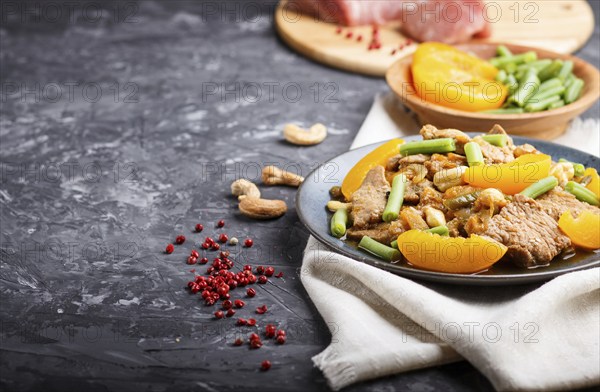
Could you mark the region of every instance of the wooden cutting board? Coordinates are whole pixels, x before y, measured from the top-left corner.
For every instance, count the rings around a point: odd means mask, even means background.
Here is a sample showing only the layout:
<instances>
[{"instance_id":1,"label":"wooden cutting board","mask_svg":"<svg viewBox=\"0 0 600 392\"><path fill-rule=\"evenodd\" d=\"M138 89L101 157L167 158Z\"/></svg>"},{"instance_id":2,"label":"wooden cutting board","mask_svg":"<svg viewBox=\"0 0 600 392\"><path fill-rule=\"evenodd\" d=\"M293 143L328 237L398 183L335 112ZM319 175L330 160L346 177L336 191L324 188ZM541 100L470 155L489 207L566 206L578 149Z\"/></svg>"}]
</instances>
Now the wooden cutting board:
<instances>
[{"instance_id":1,"label":"wooden cutting board","mask_svg":"<svg viewBox=\"0 0 600 392\"><path fill-rule=\"evenodd\" d=\"M275 22L277 30L283 40L296 51L316 61L347 71L382 77L390 65L404 55L413 52L416 45L408 45L400 49L401 44L406 44L407 40L399 31L399 22L381 26L379 34L382 47L378 50L367 50L372 33L372 26L344 28L339 33L336 25L319 21L314 17L297 13L289 7L285 8L286 0L281 0L275 13ZM501 0L488 5L488 18L493 21L493 32L491 38L477 41L504 42L541 48L561 53L571 53L582 47L594 31L594 17L592 9L585 0ZM348 33L352 34L352 38L347 38ZM362 40L358 41L357 36L362 36ZM498 9L498 16L493 15Z\"/></svg>"}]
</instances>

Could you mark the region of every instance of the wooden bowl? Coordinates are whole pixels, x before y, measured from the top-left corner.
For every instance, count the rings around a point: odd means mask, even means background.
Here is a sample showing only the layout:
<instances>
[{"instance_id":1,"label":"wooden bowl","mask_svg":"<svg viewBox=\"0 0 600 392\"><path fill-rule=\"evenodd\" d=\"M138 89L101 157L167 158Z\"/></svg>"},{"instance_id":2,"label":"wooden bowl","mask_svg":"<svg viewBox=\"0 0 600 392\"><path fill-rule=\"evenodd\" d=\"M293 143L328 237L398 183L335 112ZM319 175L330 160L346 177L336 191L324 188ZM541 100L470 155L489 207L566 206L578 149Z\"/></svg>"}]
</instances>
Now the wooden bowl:
<instances>
[{"instance_id":1,"label":"wooden bowl","mask_svg":"<svg viewBox=\"0 0 600 392\"><path fill-rule=\"evenodd\" d=\"M516 54L532 50L538 53L538 58L543 59L547 58L554 59L572 60L574 64L573 74L585 81L584 89L579 99L571 104L552 110L534 113L512 114L490 114L464 111L450 108L428 102L420 98L414 89L410 67L412 63L412 55L404 57L396 62L387 70L386 77L387 83L403 104L407 106L417 114L422 124L431 124L439 128L455 128L463 131L484 132L492 128L494 124L500 124L508 133L541 139L553 139L565 132L571 120L590 108L598 99L600 95L600 73L594 66L574 56L560 54L540 49L523 46L503 44ZM473 53L484 59L488 59L496 55L496 49L499 44L493 43L472 43L455 46L459 49Z\"/></svg>"}]
</instances>

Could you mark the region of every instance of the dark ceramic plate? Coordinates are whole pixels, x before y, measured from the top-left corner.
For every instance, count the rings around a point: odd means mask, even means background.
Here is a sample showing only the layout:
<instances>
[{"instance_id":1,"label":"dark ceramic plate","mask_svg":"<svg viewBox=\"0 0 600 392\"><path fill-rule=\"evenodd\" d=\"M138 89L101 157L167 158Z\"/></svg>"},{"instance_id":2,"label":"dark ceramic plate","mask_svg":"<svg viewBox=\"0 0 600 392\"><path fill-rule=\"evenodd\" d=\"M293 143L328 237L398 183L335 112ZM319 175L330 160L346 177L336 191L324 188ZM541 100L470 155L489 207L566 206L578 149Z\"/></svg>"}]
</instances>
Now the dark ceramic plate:
<instances>
[{"instance_id":1,"label":"dark ceramic plate","mask_svg":"<svg viewBox=\"0 0 600 392\"><path fill-rule=\"evenodd\" d=\"M455 284L482 285L509 285L548 280L559 275L600 265L600 252L580 252L567 258L554 260L549 266L532 269L521 269L504 260L496 264L487 271L475 274L452 274L420 270L402 261L395 263L385 262L358 249L355 244L338 239L329 234L329 222L331 215L325 207L330 198L329 190L332 186L340 185L346 173L367 153L384 142L381 142L346 152L328 161L309 174L298 191L296 198L296 206L300 219L308 229L319 241L340 253L351 258L400 275L411 278ZM600 159L583 152L549 142L519 137L513 137L515 144L529 143L544 153L551 155L554 159L565 158L600 170ZM403 138L407 140L421 140L421 136L412 136Z\"/></svg>"}]
</instances>

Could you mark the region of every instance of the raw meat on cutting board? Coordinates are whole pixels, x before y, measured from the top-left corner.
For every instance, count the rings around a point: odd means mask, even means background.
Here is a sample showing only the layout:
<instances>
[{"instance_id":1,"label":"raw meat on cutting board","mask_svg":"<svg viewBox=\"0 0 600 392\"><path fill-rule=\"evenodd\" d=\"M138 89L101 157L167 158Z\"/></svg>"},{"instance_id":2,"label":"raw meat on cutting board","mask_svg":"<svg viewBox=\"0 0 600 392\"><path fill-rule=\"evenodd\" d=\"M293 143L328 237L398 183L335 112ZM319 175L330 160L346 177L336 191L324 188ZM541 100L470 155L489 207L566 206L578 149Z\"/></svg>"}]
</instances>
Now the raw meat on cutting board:
<instances>
[{"instance_id":1,"label":"raw meat on cutting board","mask_svg":"<svg viewBox=\"0 0 600 392\"><path fill-rule=\"evenodd\" d=\"M401 21L403 33L419 41L435 41L449 43L465 42L474 37L480 38L489 37L491 26L484 16L486 6L482 0L335 0L289 0L288 6L293 10L302 12L316 17L321 20L346 26L355 26L373 24L383 24L393 21Z\"/></svg>"}]
</instances>

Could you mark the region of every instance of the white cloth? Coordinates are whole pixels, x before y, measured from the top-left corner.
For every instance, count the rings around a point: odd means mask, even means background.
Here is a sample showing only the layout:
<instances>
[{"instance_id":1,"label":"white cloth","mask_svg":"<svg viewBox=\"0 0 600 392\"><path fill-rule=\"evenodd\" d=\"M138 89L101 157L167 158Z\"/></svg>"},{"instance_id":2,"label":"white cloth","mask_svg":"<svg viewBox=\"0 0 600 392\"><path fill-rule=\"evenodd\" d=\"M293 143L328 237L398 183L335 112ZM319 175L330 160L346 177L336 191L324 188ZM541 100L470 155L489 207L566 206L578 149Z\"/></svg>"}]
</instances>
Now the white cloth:
<instances>
[{"instance_id":1,"label":"white cloth","mask_svg":"<svg viewBox=\"0 0 600 392\"><path fill-rule=\"evenodd\" d=\"M600 384L600 268L563 275L541 286L482 287L460 286L415 282L334 253L311 237L305 251L302 272L302 283L332 332L332 342L325 350L313 358L313 362L324 374L331 388L336 390L360 381L466 359L486 376L497 390L565 390ZM391 98L378 96L354 142L353 148L405 134L397 128L413 132L418 129L408 112L392 120L386 109L395 104ZM577 121L561 139L561 143L598 154L599 142L590 147L590 141L598 137L598 121Z\"/></svg>"}]
</instances>

